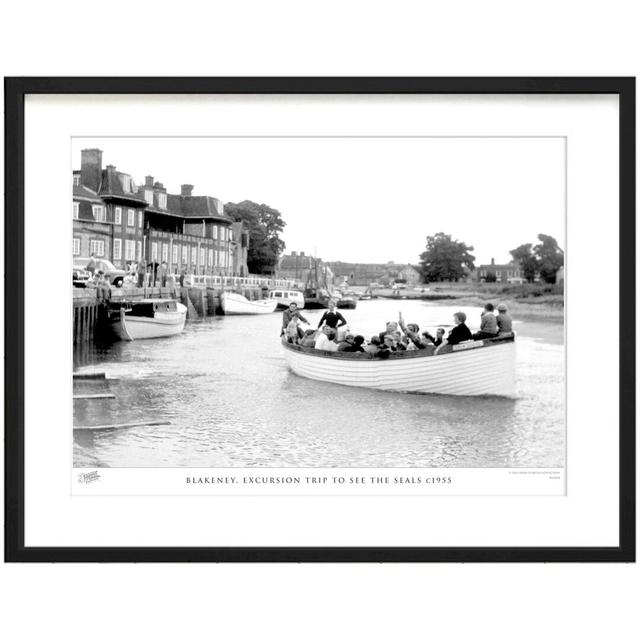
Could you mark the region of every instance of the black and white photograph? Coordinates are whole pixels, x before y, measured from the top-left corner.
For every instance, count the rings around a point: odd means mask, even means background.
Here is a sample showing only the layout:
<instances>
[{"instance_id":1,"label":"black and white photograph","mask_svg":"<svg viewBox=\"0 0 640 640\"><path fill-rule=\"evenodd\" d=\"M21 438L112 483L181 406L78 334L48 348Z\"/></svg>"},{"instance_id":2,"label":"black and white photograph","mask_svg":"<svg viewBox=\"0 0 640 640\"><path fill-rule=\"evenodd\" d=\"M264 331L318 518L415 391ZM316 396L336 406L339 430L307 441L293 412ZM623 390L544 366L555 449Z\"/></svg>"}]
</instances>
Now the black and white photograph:
<instances>
[{"instance_id":1,"label":"black and white photograph","mask_svg":"<svg viewBox=\"0 0 640 640\"><path fill-rule=\"evenodd\" d=\"M373 136L73 137L71 147L69 193L73 280L73 467L82 479L83 468L206 468L215 476L228 468L279 469L349 468L460 469L563 469L565 465L565 376L566 138L551 136Z\"/></svg>"}]
</instances>

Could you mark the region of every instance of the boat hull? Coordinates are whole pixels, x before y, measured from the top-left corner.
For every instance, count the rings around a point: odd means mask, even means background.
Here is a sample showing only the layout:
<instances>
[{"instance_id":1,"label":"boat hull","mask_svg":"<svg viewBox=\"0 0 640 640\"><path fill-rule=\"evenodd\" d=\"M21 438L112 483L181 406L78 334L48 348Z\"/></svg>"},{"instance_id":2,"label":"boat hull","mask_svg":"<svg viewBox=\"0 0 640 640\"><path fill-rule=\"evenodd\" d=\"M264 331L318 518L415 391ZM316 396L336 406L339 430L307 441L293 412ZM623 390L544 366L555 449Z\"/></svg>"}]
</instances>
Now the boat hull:
<instances>
[{"instance_id":1,"label":"boat hull","mask_svg":"<svg viewBox=\"0 0 640 640\"><path fill-rule=\"evenodd\" d=\"M414 351L391 355L388 359L373 358L364 354L329 353L283 343L284 354L289 367L295 374L308 378L331 383L389 391L467 396L494 396L515 397L515 342L510 340L484 346L467 348L440 355L427 355Z\"/></svg>"},{"instance_id":2,"label":"boat hull","mask_svg":"<svg viewBox=\"0 0 640 640\"><path fill-rule=\"evenodd\" d=\"M221 295L221 307L225 315L246 315L269 314L273 313L277 306L277 301L273 299L265 299L256 301L252 301L238 294L223 292Z\"/></svg>"},{"instance_id":3,"label":"boat hull","mask_svg":"<svg viewBox=\"0 0 640 640\"><path fill-rule=\"evenodd\" d=\"M114 323L114 329L121 339L127 341L146 339L169 337L177 335L183 331L186 319L187 309L184 305L176 303L177 311L173 312L158 312L152 317L147 317L131 316L126 314L124 309L120 310L119 318Z\"/></svg>"}]
</instances>

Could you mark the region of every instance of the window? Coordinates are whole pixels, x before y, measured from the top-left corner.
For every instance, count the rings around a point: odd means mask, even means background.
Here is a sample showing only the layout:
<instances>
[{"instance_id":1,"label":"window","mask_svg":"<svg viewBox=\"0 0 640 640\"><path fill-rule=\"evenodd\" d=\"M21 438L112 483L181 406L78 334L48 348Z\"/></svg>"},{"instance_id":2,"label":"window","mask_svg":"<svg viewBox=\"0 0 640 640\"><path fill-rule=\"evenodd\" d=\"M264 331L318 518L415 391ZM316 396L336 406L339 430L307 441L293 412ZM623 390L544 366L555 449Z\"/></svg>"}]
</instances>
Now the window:
<instances>
[{"instance_id":1,"label":"window","mask_svg":"<svg viewBox=\"0 0 640 640\"><path fill-rule=\"evenodd\" d=\"M220 264L219 255L220 254L219 250L215 250L215 265L217 268Z\"/></svg>"},{"instance_id":2,"label":"window","mask_svg":"<svg viewBox=\"0 0 640 640\"><path fill-rule=\"evenodd\" d=\"M120 239L114 239L113 250L113 256L114 260L120 260L122 256L121 254L122 240Z\"/></svg>"},{"instance_id":3,"label":"window","mask_svg":"<svg viewBox=\"0 0 640 640\"><path fill-rule=\"evenodd\" d=\"M282 298L283 297L283 293L281 291L277 291L274 293L274 297L278 298Z\"/></svg>"},{"instance_id":4,"label":"window","mask_svg":"<svg viewBox=\"0 0 640 640\"><path fill-rule=\"evenodd\" d=\"M79 202L73 202L73 217L74 219L78 219L79 217Z\"/></svg>"},{"instance_id":5,"label":"window","mask_svg":"<svg viewBox=\"0 0 640 640\"><path fill-rule=\"evenodd\" d=\"M140 211L138 213L138 227L141 228L143 227L143 213L144 212Z\"/></svg>"},{"instance_id":6,"label":"window","mask_svg":"<svg viewBox=\"0 0 640 640\"><path fill-rule=\"evenodd\" d=\"M152 242L151 245L151 259L155 261L157 261L158 255L158 246L157 242Z\"/></svg>"},{"instance_id":7,"label":"window","mask_svg":"<svg viewBox=\"0 0 640 640\"><path fill-rule=\"evenodd\" d=\"M169 245L167 243L163 243L162 246L162 261L164 262L168 262Z\"/></svg>"},{"instance_id":8,"label":"window","mask_svg":"<svg viewBox=\"0 0 640 640\"><path fill-rule=\"evenodd\" d=\"M172 248L172 263L177 264L178 262L178 245L174 244Z\"/></svg>"},{"instance_id":9,"label":"window","mask_svg":"<svg viewBox=\"0 0 640 640\"><path fill-rule=\"evenodd\" d=\"M188 262L188 249L189 249L187 245L182 246L182 264L187 264Z\"/></svg>"},{"instance_id":10,"label":"window","mask_svg":"<svg viewBox=\"0 0 640 640\"><path fill-rule=\"evenodd\" d=\"M150 206L153 206L153 191L151 190L145 190L144 195L145 199Z\"/></svg>"},{"instance_id":11,"label":"window","mask_svg":"<svg viewBox=\"0 0 640 640\"><path fill-rule=\"evenodd\" d=\"M131 240L125 240L125 259L129 261L135 260L135 241Z\"/></svg>"},{"instance_id":12,"label":"window","mask_svg":"<svg viewBox=\"0 0 640 640\"><path fill-rule=\"evenodd\" d=\"M202 247L200 249L200 260L199 264L200 266L204 266L205 264L205 249L206 248Z\"/></svg>"},{"instance_id":13,"label":"window","mask_svg":"<svg viewBox=\"0 0 640 640\"><path fill-rule=\"evenodd\" d=\"M79 186L80 184L80 174L74 174L73 177L73 185L75 186Z\"/></svg>"},{"instance_id":14,"label":"window","mask_svg":"<svg viewBox=\"0 0 640 640\"><path fill-rule=\"evenodd\" d=\"M131 227L135 226L135 213L133 209L128 209L127 224L127 226Z\"/></svg>"},{"instance_id":15,"label":"window","mask_svg":"<svg viewBox=\"0 0 640 640\"><path fill-rule=\"evenodd\" d=\"M81 252L81 250L80 239L74 237L73 240L73 255L75 256L79 256Z\"/></svg>"},{"instance_id":16,"label":"window","mask_svg":"<svg viewBox=\"0 0 640 640\"><path fill-rule=\"evenodd\" d=\"M103 240L90 240L89 251L90 255L94 255L97 257L104 257L104 246L105 244Z\"/></svg>"},{"instance_id":17,"label":"window","mask_svg":"<svg viewBox=\"0 0 640 640\"><path fill-rule=\"evenodd\" d=\"M93 216L96 221L102 222L106 221L105 208L101 205L93 205L92 208Z\"/></svg>"},{"instance_id":18,"label":"window","mask_svg":"<svg viewBox=\"0 0 640 640\"><path fill-rule=\"evenodd\" d=\"M168 208L167 207L167 194L165 193L159 193L158 196L159 208L164 209Z\"/></svg>"},{"instance_id":19,"label":"window","mask_svg":"<svg viewBox=\"0 0 640 640\"><path fill-rule=\"evenodd\" d=\"M213 249L208 249L208 266L213 266Z\"/></svg>"},{"instance_id":20,"label":"window","mask_svg":"<svg viewBox=\"0 0 640 640\"><path fill-rule=\"evenodd\" d=\"M143 256L142 246L142 242L141 241L137 241L137 258L138 260L142 260Z\"/></svg>"},{"instance_id":21,"label":"window","mask_svg":"<svg viewBox=\"0 0 640 640\"><path fill-rule=\"evenodd\" d=\"M194 246L192 246L191 251L191 262L194 266L196 264L197 256L197 248Z\"/></svg>"},{"instance_id":22,"label":"window","mask_svg":"<svg viewBox=\"0 0 640 640\"><path fill-rule=\"evenodd\" d=\"M114 220L115 224L120 225L121 225L122 221L122 211L121 207L116 207L115 209L114 216Z\"/></svg>"},{"instance_id":23,"label":"window","mask_svg":"<svg viewBox=\"0 0 640 640\"><path fill-rule=\"evenodd\" d=\"M213 238L216 239L218 238L218 227L214 225L213 228Z\"/></svg>"},{"instance_id":24,"label":"window","mask_svg":"<svg viewBox=\"0 0 640 640\"><path fill-rule=\"evenodd\" d=\"M123 191L127 192L131 192L132 190L132 181L130 176L122 174L120 174L120 177L122 185Z\"/></svg>"}]
</instances>

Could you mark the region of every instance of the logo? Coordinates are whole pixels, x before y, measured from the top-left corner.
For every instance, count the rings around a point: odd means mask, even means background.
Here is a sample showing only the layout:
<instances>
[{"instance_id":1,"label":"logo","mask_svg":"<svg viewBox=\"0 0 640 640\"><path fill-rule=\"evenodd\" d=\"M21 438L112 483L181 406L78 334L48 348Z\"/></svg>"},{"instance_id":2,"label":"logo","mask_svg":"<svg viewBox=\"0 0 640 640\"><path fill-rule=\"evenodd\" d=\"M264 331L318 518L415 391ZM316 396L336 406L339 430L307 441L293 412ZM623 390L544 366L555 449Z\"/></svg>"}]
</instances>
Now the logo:
<instances>
[{"instance_id":1,"label":"logo","mask_svg":"<svg viewBox=\"0 0 640 640\"><path fill-rule=\"evenodd\" d=\"M86 472L78 474L78 482L81 483L88 484L99 480L100 476L97 470L96 471Z\"/></svg>"}]
</instances>

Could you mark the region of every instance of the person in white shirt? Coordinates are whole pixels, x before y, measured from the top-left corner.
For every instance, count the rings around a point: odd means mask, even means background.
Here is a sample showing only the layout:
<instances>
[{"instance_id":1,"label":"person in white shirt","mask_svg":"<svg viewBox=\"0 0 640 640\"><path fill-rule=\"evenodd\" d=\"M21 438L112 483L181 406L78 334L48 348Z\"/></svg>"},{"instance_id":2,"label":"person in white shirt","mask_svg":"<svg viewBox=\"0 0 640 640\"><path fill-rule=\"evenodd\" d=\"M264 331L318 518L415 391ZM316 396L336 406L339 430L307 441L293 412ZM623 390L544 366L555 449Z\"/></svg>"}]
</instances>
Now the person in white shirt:
<instances>
[{"instance_id":1,"label":"person in white shirt","mask_svg":"<svg viewBox=\"0 0 640 640\"><path fill-rule=\"evenodd\" d=\"M330 351L338 351L338 345L334 340L336 333L334 329L325 325L316 340L315 349Z\"/></svg>"}]
</instances>

